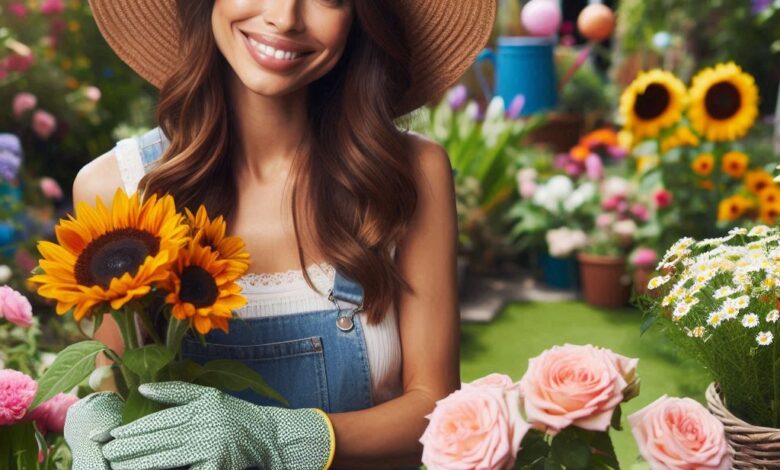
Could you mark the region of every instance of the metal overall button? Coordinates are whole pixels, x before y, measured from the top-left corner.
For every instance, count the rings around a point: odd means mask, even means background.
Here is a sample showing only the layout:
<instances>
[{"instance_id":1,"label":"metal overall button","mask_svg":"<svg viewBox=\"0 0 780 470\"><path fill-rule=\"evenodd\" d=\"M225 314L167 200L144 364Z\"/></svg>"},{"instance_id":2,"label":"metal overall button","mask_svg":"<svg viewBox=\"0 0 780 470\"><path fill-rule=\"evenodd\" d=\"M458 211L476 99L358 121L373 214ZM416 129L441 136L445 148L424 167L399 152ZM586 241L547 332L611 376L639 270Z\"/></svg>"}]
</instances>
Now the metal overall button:
<instances>
[{"instance_id":1,"label":"metal overall button","mask_svg":"<svg viewBox=\"0 0 780 470\"><path fill-rule=\"evenodd\" d=\"M337 325L338 329L344 332L350 332L354 327L354 321L352 316L339 316L337 319Z\"/></svg>"}]
</instances>

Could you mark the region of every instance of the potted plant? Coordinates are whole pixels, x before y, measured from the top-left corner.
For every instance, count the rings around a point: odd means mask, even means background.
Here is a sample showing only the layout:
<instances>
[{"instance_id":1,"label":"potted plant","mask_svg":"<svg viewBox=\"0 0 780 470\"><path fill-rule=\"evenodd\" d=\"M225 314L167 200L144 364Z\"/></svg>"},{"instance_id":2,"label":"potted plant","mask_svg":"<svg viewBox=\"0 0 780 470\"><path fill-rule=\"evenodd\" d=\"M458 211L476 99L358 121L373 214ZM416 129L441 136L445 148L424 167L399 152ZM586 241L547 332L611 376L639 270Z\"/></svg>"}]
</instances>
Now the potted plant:
<instances>
[{"instance_id":1,"label":"potted plant","mask_svg":"<svg viewBox=\"0 0 780 470\"><path fill-rule=\"evenodd\" d=\"M658 255L655 249L645 246L639 246L633 251L629 257L629 270L632 276L632 283L635 295L646 295L648 292L647 286L652 276L658 261Z\"/></svg>"},{"instance_id":2,"label":"potted plant","mask_svg":"<svg viewBox=\"0 0 780 470\"><path fill-rule=\"evenodd\" d=\"M766 469L780 466L780 350L775 346L780 330L778 298L780 287L776 257L780 251L780 229L759 225L751 229L735 228L725 237L700 241L685 237L671 247L659 263L660 274L649 282L648 288L658 292L658 296L642 298L642 306L647 318L643 330L657 324L685 354L697 361L710 372L713 382L706 394L708 407L725 426L727 437L734 452L734 468Z\"/></svg>"}]
</instances>

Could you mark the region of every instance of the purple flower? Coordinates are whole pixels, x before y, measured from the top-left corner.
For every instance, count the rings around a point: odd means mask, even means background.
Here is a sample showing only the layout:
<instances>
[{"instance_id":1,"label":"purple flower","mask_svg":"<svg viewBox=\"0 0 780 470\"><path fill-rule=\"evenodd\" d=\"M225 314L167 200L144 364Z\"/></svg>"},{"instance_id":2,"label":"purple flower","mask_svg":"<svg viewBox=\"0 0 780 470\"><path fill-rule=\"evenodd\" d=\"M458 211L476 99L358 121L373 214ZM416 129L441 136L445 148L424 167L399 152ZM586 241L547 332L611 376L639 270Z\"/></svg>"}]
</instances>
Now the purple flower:
<instances>
[{"instance_id":1,"label":"purple flower","mask_svg":"<svg viewBox=\"0 0 780 470\"><path fill-rule=\"evenodd\" d=\"M468 98L468 90L466 86L461 84L456 86L449 90L447 97L448 102L450 106L453 110L457 110L464 106Z\"/></svg>"},{"instance_id":2,"label":"purple flower","mask_svg":"<svg viewBox=\"0 0 780 470\"><path fill-rule=\"evenodd\" d=\"M511 119L517 119L520 115L524 107L525 103L525 98L523 94L519 94L514 97L507 111L507 117Z\"/></svg>"},{"instance_id":3,"label":"purple flower","mask_svg":"<svg viewBox=\"0 0 780 470\"><path fill-rule=\"evenodd\" d=\"M772 5L772 0L752 0L752 5L751 10L754 15L758 15L762 13Z\"/></svg>"},{"instance_id":4,"label":"purple flower","mask_svg":"<svg viewBox=\"0 0 780 470\"><path fill-rule=\"evenodd\" d=\"M0 178L11 181L16 178L19 169L21 165L21 159L17 156L5 150L0 150Z\"/></svg>"},{"instance_id":5,"label":"purple flower","mask_svg":"<svg viewBox=\"0 0 780 470\"><path fill-rule=\"evenodd\" d=\"M585 161L586 172L589 179L596 181L600 180L603 176L604 171L604 167L600 157L592 153Z\"/></svg>"},{"instance_id":6,"label":"purple flower","mask_svg":"<svg viewBox=\"0 0 780 470\"><path fill-rule=\"evenodd\" d=\"M22 153L21 144L19 139L16 135L8 133L0 133L0 151L6 151L16 156L20 159L22 158Z\"/></svg>"}]
</instances>

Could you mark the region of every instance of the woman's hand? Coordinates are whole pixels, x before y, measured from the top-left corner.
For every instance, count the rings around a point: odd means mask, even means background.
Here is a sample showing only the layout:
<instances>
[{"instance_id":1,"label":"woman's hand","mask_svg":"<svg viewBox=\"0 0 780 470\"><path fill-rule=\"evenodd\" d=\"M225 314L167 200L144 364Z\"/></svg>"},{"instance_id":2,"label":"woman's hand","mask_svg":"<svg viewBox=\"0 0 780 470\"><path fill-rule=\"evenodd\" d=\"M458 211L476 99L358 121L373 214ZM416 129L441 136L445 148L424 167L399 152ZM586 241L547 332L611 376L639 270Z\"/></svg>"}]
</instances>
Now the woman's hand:
<instances>
[{"instance_id":1,"label":"woman's hand","mask_svg":"<svg viewBox=\"0 0 780 470\"><path fill-rule=\"evenodd\" d=\"M315 409L303 409L295 410L255 405L222 392L214 388L180 382L164 382L140 385L139 392L145 397L173 407L149 415L127 425L115 429L110 433L115 439L103 447L103 454L114 470L137 470L189 466L194 470L215 469L240 469L256 466L266 469L323 469L330 465L335 447L332 427L326 413Z\"/></svg>"},{"instance_id":2,"label":"woman's hand","mask_svg":"<svg viewBox=\"0 0 780 470\"><path fill-rule=\"evenodd\" d=\"M91 394L81 399L68 409L64 429L64 437L71 450L73 458L72 470L109 470L109 464L103 457L101 450L103 444L112 438L108 432L121 425L122 420L123 402L117 394L112 392L101 392Z\"/></svg>"}]
</instances>

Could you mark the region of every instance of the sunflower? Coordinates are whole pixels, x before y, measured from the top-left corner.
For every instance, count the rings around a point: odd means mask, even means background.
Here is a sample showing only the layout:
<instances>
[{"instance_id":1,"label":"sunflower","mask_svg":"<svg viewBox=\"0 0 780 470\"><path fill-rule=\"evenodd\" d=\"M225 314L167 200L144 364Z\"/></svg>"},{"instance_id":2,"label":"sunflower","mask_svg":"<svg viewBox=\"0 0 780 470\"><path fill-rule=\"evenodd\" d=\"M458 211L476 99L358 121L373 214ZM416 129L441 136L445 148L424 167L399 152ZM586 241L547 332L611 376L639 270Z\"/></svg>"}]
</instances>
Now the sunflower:
<instances>
[{"instance_id":1,"label":"sunflower","mask_svg":"<svg viewBox=\"0 0 780 470\"><path fill-rule=\"evenodd\" d=\"M745 179L745 184L749 191L755 194L759 194L766 188L774 186L774 180L772 175L764 170L756 170L747 172Z\"/></svg>"},{"instance_id":2,"label":"sunflower","mask_svg":"<svg viewBox=\"0 0 780 470\"><path fill-rule=\"evenodd\" d=\"M129 197L122 189L117 189L109 210L98 196L95 208L82 201L75 207L75 216L68 215L69 220L61 219L55 230L58 244L47 241L39 241L38 248L42 256L39 265L41 273L31 276L29 280L40 285L36 291L43 297L57 300L56 313L61 316L71 309L77 322L88 315L93 307L104 302L109 302L112 309L119 310L127 303L148 293L154 283L163 282L169 275L169 268L176 259L178 251L188 238L188 228L181 215L176 212L174 201L171 196L158 197L153 195L140 204L138 192Z\"/></svg>"},{"instance_id":3,"label":"sunflower","mask_svg":"<svg viewBox=\"0 0 780 470\"><path fill-rule=\"evenodd\" d=\"M589 148L583 145L575 145L570 151L570 155L573 160L580 163L584 163L591 154L591 152Z\"/></svg>"},{"instance_id":4,"label":"sunflower","mask_svg":"<svg viewBox=\"0 0 780 470\"><path fill-rule=\"evenodd\" d=\"M734 178L739 179L744 175L749 163L749 157L744 153L736 151L730 151L723 155L721 168L724 173Z\"/></svg>"},{"instance_id":5,"label":"sunflower","mask_svg":"<svg viewBox=\"0 0 780 470\"><path fill-rule=\"evenodd\" d=\"M760 208L760 217L763 223L770 225L774 225L780 215L780 203L775 203L773 204L762 204Z\"/></svg>"},{"instance_id":6,"label":"sunflower","mask_svg":"<svg viewBox=\"0 0 780 470\"><path fill-rule=\"evenodd\" d=\"M648 72L641 73L626 89L621 96L620 105L621 113L625 119L626 127L633 132L634 136L638 139L657 136L661 130L678 122L682 115L686 99L686 89L684 84L670 72L655 69Z\"/></svg>"},{"instance_id":7,"label":"sunflower","mask_svg":"<svg viewBox=\"0 0 780 470\"><path fill-rule=\"evenodd\" d=\"M772 185L765 188L761 190L758 194L760 202L762 206L769 205L775 205L780 204L780 187Z\"/></svg>"},{"instance_id":8,"label":"sunflower","mask_svg":"<svg viewBox=\"0 0 780 470\"><path fill-rule=\"evenodd\" d=\"M198 333L205 334L216 327L228 333L228 321L232 316L232 311L245 305L247 301L240 293L242 288L235 282L235 278L231 271L239 269L236 265L236 261L220 259L220 254L202 243L203 230L192 239L180 255L174 268L174 273L167 282L166 288L169 292L165 299L166 303L172 305L172 315L179 320L190 320Z\"/></svg>"},{"instance_id":9,"label":"sunflower","mask_svg":"<svg viewBox=\"0 0 780 470\"><path fill-rule=\"evenodd\" d=\"M692 162L691 167L693 171L697 174L701 176L707 176L711 174L714 168L714 158L712 154L707 153L701 154Z\"/></svg>"},{"instance_id":10,"label":"sunflower","mask_svg":"<svg viewBox=\"0 0 780 470\"><path fill-rule=\"evenodd\" d=\"M752 202L746 198L738 195L723 199L719 205L718 214L718 221L734 221L743 216L746 212L752 208Z\"/></svg>"},{"instance_id":11,"label":"sunflower","mask_svg":"<svg viewBox=\"0 0 780 470\"><path fill-rule=\"evenodd\" d=\"M706 179L698 182L698 186L703 189L708 190L713 190L715 186L713 180L711 179Z\"/></svg>"},{"instance_id":12,"label":"sunflower","mask_svg":"<svg viewBox=\"0 0 780 470\"><path fill-rule=\"evenodd\" d=\"M245 242L238 236L226 236L226 224L222 215L212 220L208 217L206 208L201 205L195 214L185 207L186 218L195 232L203 232L199 238L201 245L210 247L214 251L218 253L220 259L230 261L228 272L235 279L247 271L250 261L249 253L245 251Z\"/></svg>"},{"instance_id":13,"label":"sunflower","mask_svg":"<svg viewBox=\"0 0 780 470\"><path fill-rule=\"evenodd\" d=\"M758 114L758 91L753 77L732 62L719 64L712 68L707 68L701 71L693 78L690 93L690 107L689 114L693 127L701 134L711 141L730 141L744 136L752 126Z\"/></svg>"},{"instance_id":14,"label":"sunflower","mask_svg":"<svg viewBox=\"0 0 780 470\"><path fill-rule=\"evenodd\" d=\"M587 134L580 139L579 144L591 148L599 146L619 146L619 142L618 133L614 130L610 128L599 128Z\"/></svg>"},{"instance_id":15,"label":"sunflower","mask_svg":"<svg viewBox=\"0 0 780 470\"><path fill-rule=\"evenodd\" d=\"M672 134L661 141L661 152L665 153L672 149L682 147L690 146L694 147L700 145L700 140L697 135L692 132L688 126L679 126Z\"/></svg>"}]
</instances>

